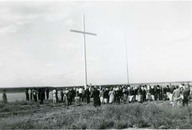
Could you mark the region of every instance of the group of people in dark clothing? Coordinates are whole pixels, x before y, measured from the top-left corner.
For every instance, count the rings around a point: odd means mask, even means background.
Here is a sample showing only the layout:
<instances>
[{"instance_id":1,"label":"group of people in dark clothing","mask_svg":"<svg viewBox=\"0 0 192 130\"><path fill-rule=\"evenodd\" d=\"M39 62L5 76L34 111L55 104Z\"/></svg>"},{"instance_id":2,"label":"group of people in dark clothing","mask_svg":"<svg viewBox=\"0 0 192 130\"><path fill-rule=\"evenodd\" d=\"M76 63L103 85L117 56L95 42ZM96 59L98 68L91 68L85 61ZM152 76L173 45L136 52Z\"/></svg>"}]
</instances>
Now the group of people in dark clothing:
<instances>
[{"instance_id":1,"label":"group of people in dark clothing","mask_svg":"<svg viewBox=\"0 0 192 130\"><path fill-rule=\"evenodd\" d=\"M36 102L39 100L41 105L42 103L43 105L43 102L46 98L48 101L49 97L49 92L50 92L49 88L29 88L31 89L27 88L26 87L25 93L27 102L28 101L30 100L31 102L32 100Z\"/></svg>"},{"instance_id":2,"label":"group of people in dark clothing","mask_svg":"<svg viewBox=\"0 0 192 130\"><path fill-rule=\"evenodd\" d=\"M148 101L158 101L156 100L162 101L169 100L173 105L174 106L177 104L182 104L183 106L188 105L189 99L191 93L189 84L182 84L180 85L169 85L165 86L155 85L146 85L132 86L128 85L118 86L87 86L86 90L82 87L76 88L66 88L58 90L55 87L52 91L52 99L54 104L59 102L64 103L69 106L73 103L78 104L85 103L89 104L91 100L93 101L93 105L96 107L101 105L102 104L114 104L112 103L120 104L121 102L126 103L132 103L137 102L142 103ZM40 100L40 104L43 104L43 100L47 99L48 101L49 97L49 92L50 92L49 88L35 88L33 89L26 89L26 100L33 100L35 101Z\"/></svg>"}]
</instances>

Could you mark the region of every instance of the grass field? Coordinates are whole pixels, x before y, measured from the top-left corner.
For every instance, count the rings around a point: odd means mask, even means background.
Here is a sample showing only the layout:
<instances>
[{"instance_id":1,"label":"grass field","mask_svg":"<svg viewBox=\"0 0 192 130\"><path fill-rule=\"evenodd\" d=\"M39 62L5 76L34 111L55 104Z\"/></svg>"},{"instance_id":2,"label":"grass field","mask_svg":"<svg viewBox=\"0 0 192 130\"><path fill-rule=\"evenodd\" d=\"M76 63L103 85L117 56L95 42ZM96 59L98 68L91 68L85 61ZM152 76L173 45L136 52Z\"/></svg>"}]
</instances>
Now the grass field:
<instances>
[{"instance_id":1,"label":"grass field","mask_svg":"<svg viewBox=\"0 0 192 130\"><path fill-rule=\"evenodd\" d=\"M32 102L20 101L21 102L16 102L5 104L0 103L0 128L3 129L50 129L65 129L69 128L82 129L89 129L87 128L95 129L124 128L160 128L164 129L171 128L180 128L187 129L192 128L192 106L186 107L180 107L172 108L168 101L160 102L148 102L141 104L137 103L131 104L122 104L118 105L114 104L103 105L100 107L96 108L92 106L92 103L88 105L87 104L83 104L79 106L73 105L69 107L62 104L53 105L51 102L46 101L45 104L41 105Z\"/></svg>"}]
</instances>

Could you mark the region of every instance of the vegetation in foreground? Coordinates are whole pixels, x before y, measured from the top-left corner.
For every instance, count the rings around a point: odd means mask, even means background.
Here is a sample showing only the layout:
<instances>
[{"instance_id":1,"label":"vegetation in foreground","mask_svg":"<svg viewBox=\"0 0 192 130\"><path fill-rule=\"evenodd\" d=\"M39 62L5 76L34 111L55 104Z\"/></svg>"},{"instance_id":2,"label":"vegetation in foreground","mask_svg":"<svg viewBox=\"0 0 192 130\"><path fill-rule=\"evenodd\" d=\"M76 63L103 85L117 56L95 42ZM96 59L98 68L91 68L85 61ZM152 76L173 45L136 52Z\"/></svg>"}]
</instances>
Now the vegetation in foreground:
<instances>
[{"instance_id":1,"label":"vegetation in foreground","mask_svg":"<svg viewBox=\"0 0 192 130\"><path fill-rule=\"evenodd\" d=\"M31 102L27 102L23 101L21 102L10 103L6 104L0 103L0 128L3 129L59 129L61 128L65 129L69 128L80 129L98 129L121 128L159 128L163 129L172 128L178 128L187 129L192 128L192 106L186 107L178 107L174 108L167 102L148 102L141 104L137 103L131 104L122 104L118 105L114 104L103 105L97 108L93 107L92 104L85 104L78 106L75 105L68 107L62 104L53 105L51 102L46 102L45 104L41 105Z\"/></svg>"}]
</instances>

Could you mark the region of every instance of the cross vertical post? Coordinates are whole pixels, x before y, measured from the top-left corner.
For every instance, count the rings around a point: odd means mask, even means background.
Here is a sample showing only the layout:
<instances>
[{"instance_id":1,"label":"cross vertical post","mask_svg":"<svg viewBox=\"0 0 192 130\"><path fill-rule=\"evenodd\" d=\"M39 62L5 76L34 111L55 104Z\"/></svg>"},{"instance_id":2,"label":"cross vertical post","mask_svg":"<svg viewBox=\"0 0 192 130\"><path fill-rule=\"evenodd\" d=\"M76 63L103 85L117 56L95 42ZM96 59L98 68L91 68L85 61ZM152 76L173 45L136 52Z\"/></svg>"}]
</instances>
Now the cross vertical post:
<instances>
[{"instance_id":1,"label":"cross vertical post","mask_svg":"<svg viewBox=\"0 0 192 130\"><path fill-rule=\"evenodd\" d=\"M127 34L125 29L125 44L126 58L126 63L127 77L127 84L129 84L129 75L128 62L128 58L127 45L127 39L126 35L127 37L126 33Z\"/></svg>"},{"instance_id":2,"label":"cross vertical post","mask_svg":"<svg viewBox=\"0 0 192 130\"><path fill-rule=\"evenodd\" d=\"M69 30L72 32L79 33L83 34L84 48L84 87L86 90L87 86L87 64L86 49L86 34L91 35L97 36L96 35L95 33L86 32L85 29L85 18L84 13L82 17L82 22L83 26L81 27L83 27L83 31L75 30Z\"/></svg>"},{"instance_id":3,"label":"cross vertical post","mask_svg":"<svg viewBox=\"0 0 192 130\"><path fill-rule=\"evenodd\" d=\"M84 72L85 70L84 78L85 82L84 80L84 86L86 90L87 84L87 63L86 50L86 37L85 33L83 33L84 41ZM83 32L85 32L85 18L84 13L82 17L83 17L82 19L83 21L82 20L83 26Z\"/></svg>"}]
</instances>

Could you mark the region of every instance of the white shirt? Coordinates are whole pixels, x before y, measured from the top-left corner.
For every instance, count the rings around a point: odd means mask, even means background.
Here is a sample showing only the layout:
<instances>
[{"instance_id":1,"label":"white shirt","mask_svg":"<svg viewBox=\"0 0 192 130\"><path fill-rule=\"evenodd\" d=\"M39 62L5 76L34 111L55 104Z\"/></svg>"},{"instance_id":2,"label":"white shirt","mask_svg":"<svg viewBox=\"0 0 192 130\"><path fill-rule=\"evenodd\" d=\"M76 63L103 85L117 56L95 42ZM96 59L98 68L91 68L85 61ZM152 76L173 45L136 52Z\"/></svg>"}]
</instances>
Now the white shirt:
<instances>
[{"instance_id":1,"label":"white shirt","mask_svg":"<svg viewBox=\"0 0 192 130\"><path fill-rule=\"evenodd\" d=\"M53 96L57 95L56 94L56 90L55 89L51 92L53 92Z\"/></svg>"},{"instance_id":2,"label":"white shirt","mask_svg":"<svg viewBox=\"0 0 192 130\"><path fill-rule=\"evenodd\" d=\"M79 93L82 93L83 89L81 88L79 88Z\"/></svg>"}]
</instances>

